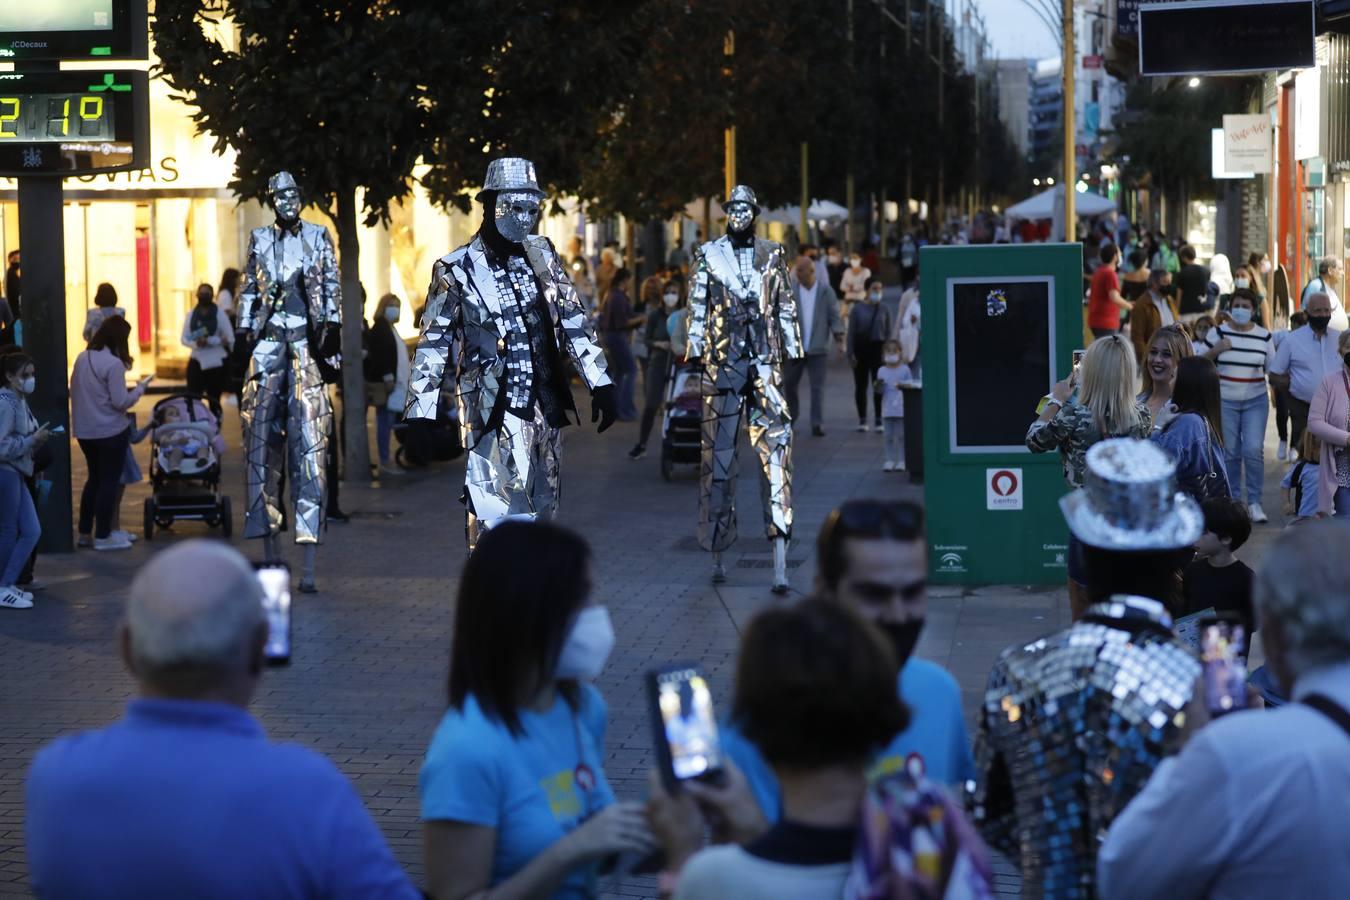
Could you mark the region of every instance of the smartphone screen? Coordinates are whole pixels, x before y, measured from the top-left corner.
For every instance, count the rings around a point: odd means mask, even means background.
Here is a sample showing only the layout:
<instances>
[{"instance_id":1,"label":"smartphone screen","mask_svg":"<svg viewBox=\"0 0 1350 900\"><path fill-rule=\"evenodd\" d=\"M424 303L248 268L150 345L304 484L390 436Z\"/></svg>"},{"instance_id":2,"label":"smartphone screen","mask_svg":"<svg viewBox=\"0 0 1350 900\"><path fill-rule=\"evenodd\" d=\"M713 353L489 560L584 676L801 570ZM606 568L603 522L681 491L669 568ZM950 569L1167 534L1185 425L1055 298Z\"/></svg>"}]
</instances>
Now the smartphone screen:
<instances>
[{"instance_id":1,"label":"smartphone screen","mask_svg":"<svg viewBox=\"0 0 1350 900\"><path fill-rule=\"evenodd\" d=\"M1210 619L1201 625L1200 642L1201 658L1203 666L1206 703L1211 715L1217 716L1246 707L1245 631L1243 625L1235 621L1220 619Z\"/></svg>"},{"instance_id":2,"label":"smartphone screen","mask_svg":"<svg viewBox=\"0 0 1350 900\"><path fill-rule=\"evenodd\" d=\"M1072 351L1072 367L1075 371L1078 370L1084 357L1086 352L1085 349L1077 349Z\"/></svg>"},{"instance_id":3,"label":"smartphone screen","mask_svg":"<svg viewBox=\"0 0 1350 900\"><path fill-rule=\"evenodd\" d=\"M663 761L666 765L666 778L673 784L687 779L713 777L719 774L722 768L720 741L709 685L700 669L693 665L682 665L654 671L650 675L658 739L664 744Z\"/></svg>"},{"instance_id":4,"label":"smartphone screen","mask_svg":"<svg viewBox=\"0 0 1350 900\"><path fill-rule=\"evenodd\" d=\"M291 654L291 612L290 571L286 563L255 563L256 574L263 591L263 605L269 628L268 638L264 653L267 665L280 666L289 665Z\"/></svg>"}]
</instances>

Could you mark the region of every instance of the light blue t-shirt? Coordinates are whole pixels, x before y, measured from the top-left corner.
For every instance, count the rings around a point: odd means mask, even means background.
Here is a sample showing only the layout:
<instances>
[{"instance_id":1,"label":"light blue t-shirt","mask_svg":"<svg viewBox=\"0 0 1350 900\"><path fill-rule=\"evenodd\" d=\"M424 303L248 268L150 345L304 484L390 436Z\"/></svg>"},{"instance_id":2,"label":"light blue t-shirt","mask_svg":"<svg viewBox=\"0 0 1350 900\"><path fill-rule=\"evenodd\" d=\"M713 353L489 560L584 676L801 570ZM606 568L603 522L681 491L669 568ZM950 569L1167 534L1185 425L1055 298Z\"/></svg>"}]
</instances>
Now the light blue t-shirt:
<instances>
[{"instance_id":1,"label":"light blue t-shirt","mask_svg":"<svg viewBox=\"0 0 1350 900\"><path fill-rule=\"evenodd\" d=\"M501 884L590 816L615 802L601 767L607 708L596 688L584 684L575 713L561 695L547 713L520 712L523 734L513 737L504 724L485 715L474 698L469 696L462 710L448 709L434 734L418 779L423 821L450 820L495 828L497 832L490 885ZM573 871L551 896L557 900L595 896L596 864ZM596 782L587 791L576 783L578 764L585 763Z\"/></svg>"},{"instance_id":2,"label":"light blue t-shirt","mask_svg":"<svg viewBox=\"0 0 1350 900\"><path fill-rule=\"evenodd\" d=\"M900 770L912 754L922 759L929 781L956 787L976 776L966 727L962 714L960 689L953 676L936 663L911 656L898 677L898 694L910 711L910 726L895 738L872 763L869 776L874 779ZM723 751L744 773L751 789L767 819L773 823L781 819L781 798L776 776L757 748L730 723L723 723L721 736Z\"/></svg>"},{"instance_id":3,"label":"light blue t-shirt","mask_svg":"<svg viewBox=\"0 0 1350 900\"><path fill-rule=\"evenodd\" d=\"M1298 497L1300 502L1295 512L1295 517L1308 518L1316 516L1318 512L1318 493L1320 485L1320 468L1317 460L1310 460L1305 462L1301 461L1293 466L1285 475L1280 486L1295 493L1290 497ZM1302 488L1300 496L1295 490L1294 476L1297 471Z\"/></svg>"}]
</instances>

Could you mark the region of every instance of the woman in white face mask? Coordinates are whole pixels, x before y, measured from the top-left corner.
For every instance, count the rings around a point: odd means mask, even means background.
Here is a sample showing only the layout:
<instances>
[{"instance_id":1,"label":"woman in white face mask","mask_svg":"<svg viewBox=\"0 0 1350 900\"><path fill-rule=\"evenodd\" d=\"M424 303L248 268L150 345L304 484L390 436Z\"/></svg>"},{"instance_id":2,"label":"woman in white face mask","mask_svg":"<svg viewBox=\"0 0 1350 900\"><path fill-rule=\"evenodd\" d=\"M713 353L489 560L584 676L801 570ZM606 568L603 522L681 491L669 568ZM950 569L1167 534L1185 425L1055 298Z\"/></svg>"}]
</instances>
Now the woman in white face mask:
<instances>
[{"instance_id":1,"label":"woman in white face mask","mask_svg":"<svg viewBox=\"0 0 1350 900\"><path fill-rule=\"evenodd\" d=\"M363 364L367 404L375 409L377 445L380 477L401 475L404 471L390 458L391 438L394 422L404 407L410 370L410 365L407 348L394 326L401 320L401 301L392 293L382 297L377 305L370 330L367 351Z\"/></svg>"},{"instance_id":2,"label":"woman in white face mask","mask_svg":"<svg viewBox=\"0 0 1350 900\"><path fill-rule=\"evenodd\" d=\"M1252 521L1259 524L1269 521L1261 506L1264 470L1264 441L1270 406L1267 394L1267 368L1274 349L1271 333L1254 321L1257 304L1256 294L1245 288L1236 288L1230 303L1228 320L1211 329L1205 338L1209 349L1206 356L1217 365L1221 391L1223 443L1227 473L1233 498L1247 502ZM1246 479L1245 499L1242 490L1244 472Z\"/></svg>"},{"instance_id":3,"label":"woman in white face mask","mask_svg":"<svg viewBox=\"0 0 1350 900\"><path fill-rule=\"evenodd\" d=\"M660 302L648 310L642 339L648 350L644 381L644 404L637 443L628 455L634 462L646 455L646 445L657 415L662 405L671 372L672 354L672 334L668 325L672 316L684 306L684 280L672 279L660 287ZM654 275L644 286L644 290L656 278Z\"/></svg>"},{"instance_id":4,"label":"woman in white face mask","mask_svg":"<svg viewBox=\"0 0 1350 900\"><path fill-rule=\"evenodd\" d=\"M647 853L653 843L640 803L617 803L602 769L606 705L591 682L599 675L616 641L606 608L590 601L589 548L580 536L552 524L505 521L481 537L461 577L451 651L448 709L432 739L419 779L428 890L436 897L475 897L489 891L515 897L596 897L596 875L601 863L623 852Z\"/></svg>"},{"instance_id":5,"label":"woman in white face mask","mask_svg":"<svg viewBox=\"0 0 1350 900\"><path fill-rule=\"evenodd\" d=\"M34 595L17 587L16 582L40 535L40 526L26 481L34 475L34 454L48 439L49 431L46 426L40 427L28 407L27 398L35 390L35 368L32 359L22 352L11 352L0 358L0 374L3 378L3 386L0 390L0 609L31 608Z\"/></svg>"}]
</instances>

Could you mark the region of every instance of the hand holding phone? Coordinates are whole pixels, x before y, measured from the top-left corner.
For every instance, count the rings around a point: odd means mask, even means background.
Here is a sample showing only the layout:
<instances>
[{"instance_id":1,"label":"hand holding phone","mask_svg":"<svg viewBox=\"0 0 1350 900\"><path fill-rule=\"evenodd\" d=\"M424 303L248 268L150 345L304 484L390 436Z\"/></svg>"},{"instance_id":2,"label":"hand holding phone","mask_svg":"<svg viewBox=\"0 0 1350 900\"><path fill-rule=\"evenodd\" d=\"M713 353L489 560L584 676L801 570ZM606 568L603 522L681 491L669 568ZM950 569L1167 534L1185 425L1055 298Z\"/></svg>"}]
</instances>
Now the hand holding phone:
<instances>
[{"instance_id":1,"label":"hand holding phone","mask_svg":"<svg viewBox=\"0 0 1350 900\"><path fill-rule=\"evenodd\" d=\"M648 683L651 715L663 782L670 793L678 790L681 783L691 779L721 781L723 765L720 739L708 682L700 667L695 664L674 664L648 672Z\"/></svg>"},{"instance_id":2,"label":"hand holding phone","mask_svg":"<svg viewBox=\"0 0 1350 900\"><path fill-rule=\"evenodd\" d=\"M1247 707L1245 644L1245 627L1234 619L1217 617L1201 623L1201 655L1206 705L1211 715L1216 717Z\"/></svg>"},{"instance_id":3,"label":"hand holding phone","mask_svg":"<svg viewBox=\"0 0 1350 900\"><path fill-rule=\"evenodd\" d=\"M284 666L289 664L291 655L291 617L290 568L283 562L254 563L256 575L263 592L262 602L268 625L268 636L264 651L266 663L270 666Z\"/></svg>"}]
</instances>

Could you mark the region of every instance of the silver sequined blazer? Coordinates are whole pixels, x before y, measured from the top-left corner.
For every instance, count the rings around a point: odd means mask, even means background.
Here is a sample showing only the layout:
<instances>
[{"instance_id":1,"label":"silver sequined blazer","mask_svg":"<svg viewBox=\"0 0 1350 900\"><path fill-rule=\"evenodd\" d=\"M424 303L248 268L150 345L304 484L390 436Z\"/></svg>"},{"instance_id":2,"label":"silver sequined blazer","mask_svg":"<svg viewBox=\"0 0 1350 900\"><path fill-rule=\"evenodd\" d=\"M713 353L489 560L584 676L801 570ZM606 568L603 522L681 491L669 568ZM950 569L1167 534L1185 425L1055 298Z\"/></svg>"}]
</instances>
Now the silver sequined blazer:
<instances>
[{"instance_id":1,"label":"silver sequined blazer","mask_svg":"<svg viewBox=\"0 0 1350 900\"><path fill-rule=\"evenodd\" d=\"M341 324L341 284L334 246L328 231L325 227L302 220L298 222L301 255L300 260L311 328L317 328L324 323ZM281 229L274 224L252 230L243 282L239 295L237 309L237 328L261 333L271 313L270 303L263 302L271 287L282 275L276 269L274 244L281 236Z\"/></svg>"},{"instance_id":2,"label":"silver sequined blazer","mask_svg":"<svg viewBox=\"0 0 1350 900\"><path fill-rule=\"evenodd\" d=\"M744 281L740 274L735 250L728 236L700 245L696 253L689 304L688 337L688 357L704 357L706 365L720 365L744 359L775 364L804 356L796 301L788 277L784 248L777 242L755 239L755 277Z\"/></svg>"}]
</instances>

